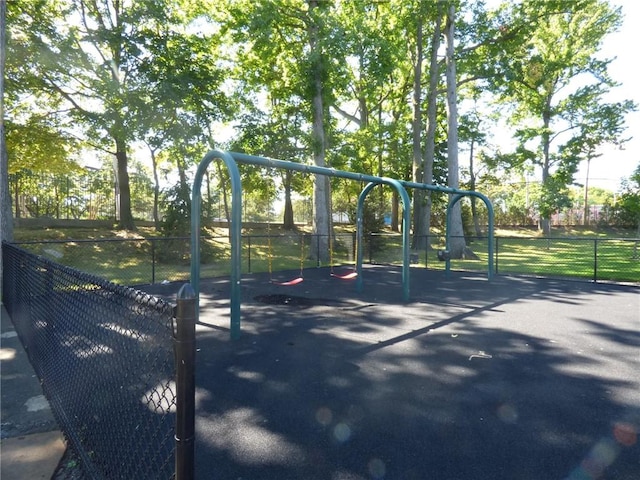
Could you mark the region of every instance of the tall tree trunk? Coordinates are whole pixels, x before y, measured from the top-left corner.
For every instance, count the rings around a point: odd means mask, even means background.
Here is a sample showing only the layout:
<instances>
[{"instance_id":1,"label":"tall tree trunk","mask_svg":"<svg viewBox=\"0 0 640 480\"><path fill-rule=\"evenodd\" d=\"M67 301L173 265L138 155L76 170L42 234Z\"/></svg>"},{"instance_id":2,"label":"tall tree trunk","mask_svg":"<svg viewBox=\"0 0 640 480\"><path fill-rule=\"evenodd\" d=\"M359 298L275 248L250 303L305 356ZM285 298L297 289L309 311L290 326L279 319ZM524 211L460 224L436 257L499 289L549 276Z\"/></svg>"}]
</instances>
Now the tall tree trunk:
<instances>
[{"instance_id":1,"label":"tall tree trunk","mask_svg":"<svg viewBox=\"0 0 640 480\"><path fill-rule=\"evenodd\" d=\"M400 199L398 193L394 188L392 198L392 207L391 228L395 233L400 231L399 224L400 226L400 211L399 207ZM394 134L391 137L390 152L391 156L396 159L400 158L400 144L398 135ZM401 116L400 110L393 110L392 115L393 120L392 124L395 125L399 124L399 119Z\"/></svg>"},{"instance_id":2,"label":"tall tree trunk","mask_svg":"<svg viewBox=\"0 0 640 480\"><path fill-rule=\"evenodd\" d=\"M284 204L283 225L285 230L293 230L295 227L292 202L291 195L292 188L291 187L292 177L292 173L290 170L286 170L284 180L284 191L285 195Z\"/></svg>"},{"instance_id":3,"label":"tall tree trunk","mask_svg":"<svg viewBox=\"0 0 640 480\"><path fill-rule=\"evenodd\" d=\"M153 212L153 218L155 231L159 229L159 210L158 212L159 196L160 187L159 184L159 178L157 168L157 159L155 154L155 150L149 147L151 156L152 166L152 170L154 181L154 189Z\"/></svg>"},{"instance_id":4,"label":"tall tree trunk","mask_svg":"<svg viewBox=\"0 0 640 480\"><path fill-rule=\"evenodd\" d=\"M476 177L474 169L474 153L475 141L472 137L470 148L469 164L470 180L470 190L475 191L476 187ZM483 235L480 229L479 220L477 210L477 201L476 197L471 197L471 204L472 216L476 238L479 238Z\"/></svg>"},{"instance_id":5,"label":"tall tree trunk","mask_svg":"<svg viewBox=\"0 0 640 480\"><path fill-rule=\"evenodd\" d=\"M588 198L589 178L590 163L592 158L591 151L587 157L586 179L585 180L583 200L584 200L583 221L583 225L586 226L589 224L589 207L588 203L589 197Z\"/></svg>"},{"instance_id":6,"label":"tall tree trunk","mask_svg":"<svg viewBox=\"0 0 640 480\"><path fill-rule=\"evenodd\" d=\"M423 52L423 19L422 15L418 15L416 21L416 40L413 58L414 62L413 68L412 133L412 180L417 183L424 183L424 168L422 154L422 74ZM426 238L428 233L425 223L425 205L424 203L425 191L420 189L415 189L413 196L413 230L412 249L419 250L426 248Z\"/></svg>"},{"instance_id":7,"label":"tall tree trunk","mask_svg":"<svg viewBox=\"0 0 640 480\"><path fill-rule=\"evenodd\" d=\"M542 181L543 191L548 185L550 174L550 139L549 128L551 119L550 102L550 97L548 97L543 114L543 122L544 128L542 136L543 163L542 168ZM540 216L540 227L545 235L549 236L551 229L551 223L550 216L548 213Z\"/></svg>"},{"instance_id":8,"label":"tall tree trunk","mask_svg":"<svg viewBox=\"0 0 640 480\"><path fill-rule=\"evenodd\" d=\"M226 169L222 169L222 162L217 161L219 162L215 162L215 167L217 172L217 176L219 184L219 189L222 194L223 205L224 215L225 216L229 241L231 241L232 230L231 227L230 209L229 202L229 193L226 187L230 185L230 182L228 178Z\"/></svg>"},{"instance_id":9,"label":"tall tree trunk","mask_svg":"<svg viewBox=\"0 0 640 480\"><path fill-rule=\"evenodd\" d=\"M378 165L377 176L381 177L385 177L384 160L384 141L382 127L382 105L383 99L381 95L378 102L377 129L377 149ZM384 208L385 200L385 190L380 187L380 194L379 198L380 202L380 207L379 211L384 215L386 215L386 209Z\"/></svg>"},{"instance_id":10,"label":"tall tree trunk","mask_svg":"<svg viewBox=\"0 0 640 480\"><path fill-rule=\"evenodd\" d=\"M6 56L5 44L6 24L6 1L0 1L0 241L13 241L13 224L11 200L11 196L9 186L8 163L8 158L5 140L4 109L4 76ZM0 304L2 301L3 293L3 284L2 282L3 274L2 250L0 247Z\"/></svg>"},{"instance_id":11,"label":"tall tree trunk","mask_svg":"<svg viewBox=\"0 0 640 480\"><path fill-rule=\"evenodd\" d=\"M429 85L427 95L427 116L425 142L424 171L424 184L433 185L433 169L435 157L435 145L437 121L437 90L440 72L439 73L438 52L440 46L442 15L441 5L438 3L438 10L431 41L429 75ZM428 236L430 232L432 201L432 192L426 190L425 201L425 230L427 235L425 248L430 248L430 243Z\"/></svg>"},{"instance_id":12,"label":"tall tree trunk","mask_svg":"<svg viewBox=\"0 0 640 480\"><path fill-rule=\"evenodd\" d=\"M458 136L456 70L454 46L455 30L455 6L451 5L448 11L446 29L446 65L447 105L448 135L447 143L448 157L448 186L457 189L459 185ZM451 241L450 246L450 252L451 258L462 258L465 252L466 246L463 228L460 202L457 202L451 212L449 229Z\"/></svg>"},{"instance_id":13,"label":"tall tree trunk","mask_svg":"<svg viewBox=\"0 0 640 480\"><path fill-rule=\"evenodd\" d=\"M116 165L119 196L118 209L119 216L118 227L127 230L135 230L131 207L131 202L130 185L128 171L128 159L126 147L126 142L120 137L115 138L116 148Z\"/></svg>"},{"instance_id":14,"label":"tall tree trunk","mask_svg":"<svg viewBox=\"0 0 640 480\"><path fill-rule=\"evenodd\" d=\"M319 0L309 0L309 12L310 20L308 29L310 52L312 60L311 70L313 91L312 102L312 130L313 158L315 166L326 167L326 145L324 121L323 72L323 57L319 43L319 24L320 14L315 12L319 4ZM329 203L330 197L330 183L328 177L321 175L316 175L314 180L313 199L313 230L318 239L318 247L319 260L326 263L329 259L329 237L332 233L331 228Z\"/></svg>"},{"instance_id":15,"label":"tall tree trunk","mask_svg":"<svg viewBox=\"0 0 640 480\"><path fill-rule=\"evenodd\" d=\"M394 188L392 195L392 200L391 223L391 230L395 232L399 232L400 230L399 226L400 222L399 223L400 210L399 205L400 201L398 192Z\"/></svg>"}]
</instances>

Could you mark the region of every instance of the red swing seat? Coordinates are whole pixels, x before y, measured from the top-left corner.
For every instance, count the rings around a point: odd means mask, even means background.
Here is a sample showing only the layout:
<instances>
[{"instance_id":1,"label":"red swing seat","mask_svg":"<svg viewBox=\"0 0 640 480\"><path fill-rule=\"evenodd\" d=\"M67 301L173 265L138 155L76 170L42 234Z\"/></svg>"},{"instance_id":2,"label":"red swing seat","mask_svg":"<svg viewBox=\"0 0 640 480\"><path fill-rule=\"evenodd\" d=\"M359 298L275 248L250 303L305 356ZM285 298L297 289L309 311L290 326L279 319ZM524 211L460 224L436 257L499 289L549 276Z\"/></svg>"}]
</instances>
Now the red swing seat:
<instances>
[{"instance_id":1,"label":"red swing seat","mask_svg":"<svg viewBox=\"0 0 640 480\"><path fill-rule=\"evenodd\" d=\"M271 279L270 282L271 283L275 285L284 286L291 286L296 285L303 282L304 278L302 277L298 277L288 281L281 282Z\"/></svg>"},{"instance_id":2,"label":"red swing seat","mask_svg":"<svg viewBox=\"0 0 640 480\"><path fill-rule=\"evenodd\" d=\"M350 280L355 279L358 275L357 271L353 271L342 275L334 273L333 272L330 274L332 277L344 280Z\"/></svg>"}]
</instances>

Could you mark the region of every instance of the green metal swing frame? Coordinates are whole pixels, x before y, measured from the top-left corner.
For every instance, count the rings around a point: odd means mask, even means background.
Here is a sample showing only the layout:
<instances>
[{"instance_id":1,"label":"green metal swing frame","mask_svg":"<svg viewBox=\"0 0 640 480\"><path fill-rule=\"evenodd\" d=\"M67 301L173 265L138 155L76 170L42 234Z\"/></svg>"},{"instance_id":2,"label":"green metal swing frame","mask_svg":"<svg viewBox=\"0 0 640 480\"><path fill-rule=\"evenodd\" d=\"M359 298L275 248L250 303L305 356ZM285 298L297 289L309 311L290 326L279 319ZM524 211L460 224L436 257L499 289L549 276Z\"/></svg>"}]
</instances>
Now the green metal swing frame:
<instances>
[{"instance_id":1,"label":"green metal swing frame","mask_svg":"<svg viewBox=\"0 0 640 480\"><path fill-rule=\"evenodd\" d=\"M348 179L367 183L358 197L356 235L356 287L360 292L363 287L362 269L363 253L362 245L364 201L369 192L377 185L389 185L397 191L403 207L402 226L402 279L403 301L408 302L410 298L410 244L409 240L410 228L410 201L406 188L413 188L448 193L450 197L447 209L446 236L445 248L448 252L450 245L450 235L449 228L452 207L466 195L481 199L486 205L488 212L488 280L493 278L494 246L494 211L490 200L481 193L406 181L351 172L234 152L211 150L205 154L198 166L192 189L191 224L191 260L190 281L195 292L197 305L199 305L200 281L200 237L201 225L202 183L208 166L215 160L223 161L229 173L231 188L231 211L230 234L231 249L230 294L230 335L233 340L239 338L241 331L241 267L242 187L238 163L295 171ZM446 259L446 272L450 271L450 260ZM196 308L196 318L199 314L199 308Z\"/></svg>"}]
</instances>

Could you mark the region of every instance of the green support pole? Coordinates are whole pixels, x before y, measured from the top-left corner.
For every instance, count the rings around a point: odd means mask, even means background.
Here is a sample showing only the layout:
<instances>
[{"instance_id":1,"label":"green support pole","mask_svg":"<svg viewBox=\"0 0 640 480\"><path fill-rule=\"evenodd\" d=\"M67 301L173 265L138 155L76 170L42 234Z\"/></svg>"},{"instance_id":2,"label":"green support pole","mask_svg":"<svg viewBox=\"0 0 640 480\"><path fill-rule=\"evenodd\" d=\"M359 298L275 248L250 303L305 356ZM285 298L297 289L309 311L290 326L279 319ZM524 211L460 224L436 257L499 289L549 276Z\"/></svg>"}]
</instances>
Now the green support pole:
<instances>
[{"instance_id":1,"label":"green support pole","mask_svg":"<svg viewBox=\"0 0 640 480\"><path fill-rule=\"evenodd\" d=\"M231 252L230 297L231 307L230 334L232 339L237 339L240 335L240 288L241 266L241 233L242 191L240 175L235 161L228 152L213 151L207 153L199 164L195 177L192 191L191 220L191 284L195 292L197 305L196 311L197 319L199 315L199 307L200 253L200 237L201 191L202 181L207 168L214 159L222 160L226 165L230 177L232 198L231 205L231 219L230 232Z\"/></svg>"},{"instance_id":2,"label":"green support pole","mask_svg":"<svg viewBox=\"0 0 640 480\"><path fill-rule=\"evenodd\" d=\"M359 292L363 289L362 269L363 255L362 241L363 231L364 201L369 192L376 186L380 184L384 184L389 185L396 189L401 199L403 207L402 238L403 249L402 272L403 298L405 302L408 302L410 297L410 254L409 249L410 243L409 239L410 227L410 200L407 191L398 180L382 177L377 181L373 181L366 185L359 196L357 206L357 243L358 247L356 267L357 267L357 274L356 287Z\"/></svg>"},{"instance_id":3,"label":"green support pole","mask_svg":"<svg viewBox=\"0 0 640 480\"><path fill-rule=\"evenodd\" d=\"M492 281L494 273L494 212L492 204L488 198L478 192L466 191L461 191L452 197L447 207L446 224L445 249L450 252L450 227L452 207L465 196L474 196L484 201L488 211L488 279ZM446 256L445 270L447 275L450 273L450 257Z\"/></svg>"}]
</instances>

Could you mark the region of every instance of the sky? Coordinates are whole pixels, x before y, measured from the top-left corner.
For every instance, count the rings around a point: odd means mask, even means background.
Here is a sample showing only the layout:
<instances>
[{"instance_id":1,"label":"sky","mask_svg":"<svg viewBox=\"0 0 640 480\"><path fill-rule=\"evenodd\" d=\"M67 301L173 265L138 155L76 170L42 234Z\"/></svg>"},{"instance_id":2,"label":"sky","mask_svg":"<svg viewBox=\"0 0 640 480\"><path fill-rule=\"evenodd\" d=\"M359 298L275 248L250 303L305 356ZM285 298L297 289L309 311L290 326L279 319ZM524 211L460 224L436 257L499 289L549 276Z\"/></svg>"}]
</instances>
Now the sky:
<instances>
[{"instance_id":1,"label":"sky","mask_svg":"<svg viewBox=\"0 0 640 480\"><path fill-rule=\"evenodd\" d=\"M610 35L605 39L601 53L601 58L617 57L609 66L610 76L622 85L612 91L607 101L621 101L625 99L633 100L640 107L640 81L638 77L638 53L636 49L640 47L640 2L636 0L609 0L612 5L621 7L624 17L624 23L619 31ZM621 179L631 175L640 162L640 111L636 111L627 116L625 137L633 137L622 149L612 146L601 147L602 156L591 161L589 172L589 185L615 191L619 189ZM577 182L583 184L586 178L586 162L584 162L576 177Z\"/></svg>"}]
</instances>

